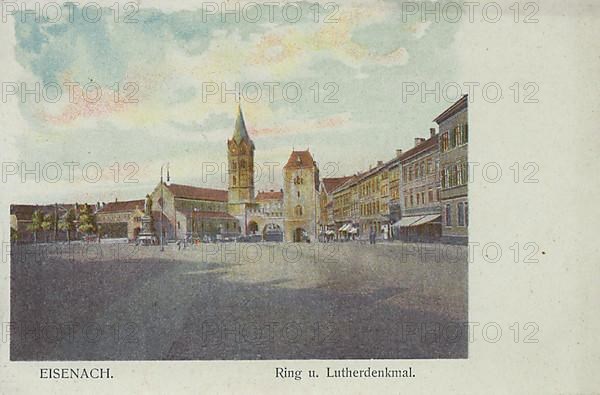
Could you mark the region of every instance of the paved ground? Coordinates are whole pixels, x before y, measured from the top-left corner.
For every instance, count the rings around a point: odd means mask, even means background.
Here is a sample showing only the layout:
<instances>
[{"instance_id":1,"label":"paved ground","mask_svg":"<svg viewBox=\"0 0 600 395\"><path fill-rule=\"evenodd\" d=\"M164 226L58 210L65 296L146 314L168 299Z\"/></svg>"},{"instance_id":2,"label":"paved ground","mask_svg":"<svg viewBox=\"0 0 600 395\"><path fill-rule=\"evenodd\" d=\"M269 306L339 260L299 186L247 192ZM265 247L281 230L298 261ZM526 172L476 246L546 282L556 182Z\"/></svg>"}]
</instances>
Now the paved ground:
<instances>
[{"instance_id":1,"label":"paved ground","mask_svg":"<svg viewBox=\"0 0 600 395\"><path fill-rule=\"evenodd\" d=\"M335 243L327 244L231 244L207 245L179 250L170 244L162 254L157 247L138 247L123 245L76 244L55 246L16 246L12 254L11 277L11 327L2 330L11 332L11 360L22 360L306 359L433 358L465 358L467 354L467 336L463 325L467 320L467 248L440 245Z\"/></svg>"}]
</instances>

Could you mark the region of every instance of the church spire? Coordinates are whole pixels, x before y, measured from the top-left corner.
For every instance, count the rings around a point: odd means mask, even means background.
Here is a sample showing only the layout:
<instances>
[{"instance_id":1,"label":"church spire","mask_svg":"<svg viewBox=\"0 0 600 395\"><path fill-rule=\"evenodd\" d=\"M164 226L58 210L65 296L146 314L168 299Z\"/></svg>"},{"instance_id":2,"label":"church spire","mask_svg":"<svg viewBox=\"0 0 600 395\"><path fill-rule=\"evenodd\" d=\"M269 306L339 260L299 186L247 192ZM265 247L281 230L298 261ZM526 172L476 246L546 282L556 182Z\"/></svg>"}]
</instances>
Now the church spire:
<instances>
[{"instance_id":1,"label":"church spire","mask_svg":"<svg viewBox=\"0 0 600 395\"><path fill-rule=\"evenodd\" d=\"M238 111L235 126L233 138L238 145L242 140L247 140L245 141L251 142L249 135L248 135L241 107L241 103L238 103Z\"/></svg>"}]
</instances>

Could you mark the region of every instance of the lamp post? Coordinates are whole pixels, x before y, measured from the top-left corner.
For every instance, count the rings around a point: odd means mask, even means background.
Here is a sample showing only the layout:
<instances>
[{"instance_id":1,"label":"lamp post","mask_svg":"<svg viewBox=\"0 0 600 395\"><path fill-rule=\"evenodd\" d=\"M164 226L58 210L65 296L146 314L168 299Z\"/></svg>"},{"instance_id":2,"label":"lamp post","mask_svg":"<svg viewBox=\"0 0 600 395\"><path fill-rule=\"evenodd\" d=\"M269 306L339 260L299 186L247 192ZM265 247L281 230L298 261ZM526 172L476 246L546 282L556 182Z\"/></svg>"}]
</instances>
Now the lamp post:
<instances>
[{"instance_id":1,"label":"lamp post","mask_svg":"<svg viewBox=\"0 0 600 395\"><path fill-rule=\"evenodd\" d=\"M163 165L161 166L160 167L160 222L160 250L163 251L165 250L165 247L163 243L163 227L162 218L164 215L164 206L165 202L163 198L163 190L164 186L163 182L162 173L164 165Z\"/></svg>"}]
</instances>

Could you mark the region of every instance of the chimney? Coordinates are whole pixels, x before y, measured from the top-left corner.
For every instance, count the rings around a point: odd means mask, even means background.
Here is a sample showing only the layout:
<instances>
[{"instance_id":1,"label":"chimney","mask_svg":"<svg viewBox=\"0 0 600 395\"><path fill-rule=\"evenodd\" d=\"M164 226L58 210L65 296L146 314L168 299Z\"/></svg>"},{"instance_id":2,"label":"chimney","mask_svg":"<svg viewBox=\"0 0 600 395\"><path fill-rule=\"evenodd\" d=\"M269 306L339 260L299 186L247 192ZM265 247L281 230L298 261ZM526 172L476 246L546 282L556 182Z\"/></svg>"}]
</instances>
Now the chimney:
<instances>
[{"instance_id":1,"label":"chimney","mask_svg":"<svg viewBox=\"0 0 600 395\"><path fill-rule=\"evenodd\" d=\"M377 163L377 165L378 167L383 165L383 161L382 160L378 160Z\"/></svg>"},{"instance_id":2,"label":"chimney","mask_svg":"<svg viewBox=\"0 0 600 395\"><path fill-rule=\"evenodd\" d=\"M434 137L436 133L436 129L434 128L430 128L430 137Z\"/></svg>"},{"instance_id":3,"label":"chimney","mask_svg":"<svg viewBox=\"0 0 600 395\"><path fill-rule=\"evenodd\" d=\"M415 143L415 147L419 145L426 140L423 138L418 137L414 139Z\"/></svg>"},{"instance_id":4,"label":"chimney","mask_svg":"<svg viewBox=\"0 0 600 395\"><path fill-rule=\"evenodd\" d=\"M399 158L402 154L403 150L402 152L402 149L396 149L396 157Z\"/></svg>"}]
</instances>

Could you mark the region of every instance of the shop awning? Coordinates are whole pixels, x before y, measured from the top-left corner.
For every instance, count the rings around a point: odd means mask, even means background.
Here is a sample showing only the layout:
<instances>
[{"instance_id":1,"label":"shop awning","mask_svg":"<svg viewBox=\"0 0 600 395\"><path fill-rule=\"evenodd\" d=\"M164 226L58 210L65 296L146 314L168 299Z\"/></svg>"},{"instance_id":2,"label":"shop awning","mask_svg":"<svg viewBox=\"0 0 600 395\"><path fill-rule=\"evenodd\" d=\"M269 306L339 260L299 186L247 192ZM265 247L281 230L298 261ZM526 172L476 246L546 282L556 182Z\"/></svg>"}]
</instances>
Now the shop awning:
<instances>
[{"instance_id":1,"label":"shop awning","mask_svg":"<svg viewBox=\"0 0 600 395\"><path fill-rule=\"evenodd\" d=\"M356 227L352 227L348 232L348 233L353 234L354 234L358 233L358 229Z\"/></svg>"},{"instance_id":2,"label":"shop awning","mask_svg":"<svg viewBox=\"0 0 600 395\"><path fill-rule=\"evenodd\" d=\"M344 225L337 231L343 232L348 231L352 226L353 225L349 223Z\"/></svg>"},{"instance_id":3,"label":"shop awning","mask_svg":"<svg viewBox=\"0 0 600 395\"><path fill-rule=\"evenodd\" d=\"M417 221L411 224L410 226L417 226L432 222L433 222L440 219L441 217L442 216L438 214L435 214L431 215L426 215Z\"/></svg>"},{"instance_id":4,"label":"shop awning","mask_svg":"<svg viewBox=\"0 0 600 395\"><path fill-rule=\"evenodd\" d=\"M425 216L407 216L409 217L404 217L402 218L398 221L393 224L394 227L406 227L410 226L414 223L423 218Z\"/></svg>"}]
</instances>

